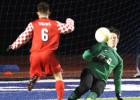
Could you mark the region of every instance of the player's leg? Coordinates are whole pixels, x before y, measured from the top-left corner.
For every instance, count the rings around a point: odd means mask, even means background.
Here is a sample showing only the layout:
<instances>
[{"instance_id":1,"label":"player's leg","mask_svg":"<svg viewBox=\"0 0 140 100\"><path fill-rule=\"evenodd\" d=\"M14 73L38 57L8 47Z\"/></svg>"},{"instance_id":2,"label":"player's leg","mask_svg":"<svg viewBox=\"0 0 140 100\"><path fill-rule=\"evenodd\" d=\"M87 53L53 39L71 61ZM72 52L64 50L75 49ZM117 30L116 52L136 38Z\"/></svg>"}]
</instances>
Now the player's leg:
<instances>
[{"instance_id":1,"label":"player's leg","mask_svg":"<svg viewBox=\"0 0 140 100\"><path fill-rule=\"evenodd\" d=\"M53 54L55 53L51 53L47 54L46 52L46 57L44 57L48 60L46 61L47 60L44 61L45 65L45 71L46 75L49 74L53 74L54 78L56 81L55 86L58 99L58 100L62 100L64 95L64 84L62 74L61 72L62 70L61 66L56 58L57 57Z\"/></svg>"},{"instance_id":2,"label":"player's leg","mask_svg":"<svg viewBox=\"0 0 140 100\"><path fill-rule=\"evenodd\" d=\"M80 79L80 83L78 87L74 90L68 98L68 100L77 100L79 98L91 88L93 80L93 77L91 73L88 69L84 69L81 74Z\"/></svg>"},{"instance_id":3,"label":"player's leg","mask_svg":"<svg viewBox=\"0 0 140 100\"><path fill-rule=\"evenodd\" d=\"M30 80L28 84L28 90L31 91L34 86L34 85L36 82L40 77L42 73L41 68L39 56L38 57L35 53L34 55L31 55L30 58Z\"/></svg>"},{"instance_id":4,"label":"player's leg","mask_svg":"<svg viewBox=\"0 0 140 100\"><path fill-rule=\"evenodd\" d=\"M102 80L93 80L96 82L92 82L95 84L92 84L91 92L87 95L86 100L96 100L96 98L100 96L103 92L106 85L106 83Z\"/></svg>"},{"instance_id":5,"label":"player's leg","mask_svg":"<svg viewBox=\"0 0 140 100\"><path fill-rule=\"evenodd\" d=\"M34 85L38 79L38 75L34 75L30 80L28 84L27 83L28 87L28 90L31 91L33 89Z\"/></svg>"},{"instance_id":6,"label":"player's leg","mask_svg":"<svg viewBox=\"0 0 140 100\"><path fill-rule=\"evenodd\" d=\"M55 78L56 82L55 86L58 100L62 100L64 95L64 81L63 83L62 73L60 72L56 72L58 73L53 74L54 78Z\"/></svg>"}]
</instances>

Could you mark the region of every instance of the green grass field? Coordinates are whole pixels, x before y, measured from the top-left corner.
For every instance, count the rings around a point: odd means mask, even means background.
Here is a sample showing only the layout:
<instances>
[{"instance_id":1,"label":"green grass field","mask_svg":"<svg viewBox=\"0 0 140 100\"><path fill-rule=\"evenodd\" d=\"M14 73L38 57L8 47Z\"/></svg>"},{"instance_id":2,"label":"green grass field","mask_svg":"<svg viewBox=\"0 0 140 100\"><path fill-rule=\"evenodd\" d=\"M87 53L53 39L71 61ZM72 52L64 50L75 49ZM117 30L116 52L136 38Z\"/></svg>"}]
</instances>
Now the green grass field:
<instances>
[{"instance_id":1,"label":"green grass field","mask_svg":"<svg viewBox=\"0 0 140 100\"><path fill-rule=\"evenodd\" d=\"M133 98L129 97L131 98L123 98L123 100L140 100L140 97ZM115 98L99 98L96 100L118 100Z\"/></svg>"}]
</instances>

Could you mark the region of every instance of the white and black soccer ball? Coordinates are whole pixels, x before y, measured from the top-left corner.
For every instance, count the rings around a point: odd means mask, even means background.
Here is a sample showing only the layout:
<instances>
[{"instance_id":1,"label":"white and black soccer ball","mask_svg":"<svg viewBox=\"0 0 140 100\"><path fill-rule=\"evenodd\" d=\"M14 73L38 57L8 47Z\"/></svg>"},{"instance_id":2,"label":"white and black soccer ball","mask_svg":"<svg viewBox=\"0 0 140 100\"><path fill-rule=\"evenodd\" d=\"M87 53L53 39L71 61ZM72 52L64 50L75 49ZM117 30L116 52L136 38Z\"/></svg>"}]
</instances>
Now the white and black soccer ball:
<instances>
[{"instance_id":1,"label":"white and black soccer ball","mask_svg":"<svg viewBox=\"0 0 140 100\"><path fill-rule=\"evenodd\" d=\"M95 33L95 38L97 42L107 42L109 38L111 33L110 32L108 28L105 27L101 27L97 29Z\"/></svg>"}]
</instances>

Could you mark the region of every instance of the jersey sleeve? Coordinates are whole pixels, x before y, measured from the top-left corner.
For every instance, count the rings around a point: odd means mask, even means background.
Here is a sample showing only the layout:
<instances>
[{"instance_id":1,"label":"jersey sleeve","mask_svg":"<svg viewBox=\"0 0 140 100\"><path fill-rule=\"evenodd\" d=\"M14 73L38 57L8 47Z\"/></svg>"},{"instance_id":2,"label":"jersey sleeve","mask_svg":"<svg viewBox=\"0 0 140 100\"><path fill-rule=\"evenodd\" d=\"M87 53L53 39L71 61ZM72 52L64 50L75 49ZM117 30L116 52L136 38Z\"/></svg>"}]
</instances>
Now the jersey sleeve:
<instances>
[{"instance_id":1,"label":"jersey sleeve","mask_svg":"<svg viewBox=\"0 0 140 100\"><path fill-rule=\"evenodd\" d=\"M92 60L92 55L89 49L87 50L85 50L82 56L83 59L89 62Z\"/></svg>"},{"instance_id":2,"label":"jersey sleeve","mask_svg":"<svg viewBox=\"0 0 140 100\"><path fill-rule=\"evenodd\" d=\"M96 56L104 49L104 45L106 44L103 43L98 43L94 45L90 48L90 51L94 58Z\"/></svg>"},{"instance_id":3,"label":"jersey sleeve","mask_svg":"<svg viewBox=\"0 0 140 100\"><path fill-rule=\"evenodd\" d=\"M22 45L26 43L32 38L33 30L33 26L31 22L27 25L26 29L18 36L18 38L12 43L11 47L13 50L18 48L22 46Z\"/></svg>"},{"instance_id":4,"label":"jersey sleeve","mask_svg":"<svg viewBox=\"0 0 140 100\"><path fill-rule=\"evenodd\" d=\"M89 49L84 51L83 56L82 54L83 59L90 62L91 60L92 62L92 58L98 55L102 49L103 47L101 43L98 43L94 45Z\"/></svg>"},{"instance_id":5,"label":"jersey sleeve","mask_svg":"<svg viewBox=\"0 0 140 100\"><path fill-rule=\"evenodd\" d=\"M57 22L57 25L58 29L62 35L63 34L69 33L75 30L73 29L75 28L74 25L74 20L70 18L67 18L66 21L66 23Z\"/></svg>"},{"instance_id":6,"label":"jersey sleeve","mask_svg":"<svg viewBox=\"0 0 140 100\"><path fill-rule=\"evenodd\" d=\"M123 73L123 60L114 70L114 77L115 91L116 93L120 93L121 91L121 81Z\"/></svg>"}]
</instances>

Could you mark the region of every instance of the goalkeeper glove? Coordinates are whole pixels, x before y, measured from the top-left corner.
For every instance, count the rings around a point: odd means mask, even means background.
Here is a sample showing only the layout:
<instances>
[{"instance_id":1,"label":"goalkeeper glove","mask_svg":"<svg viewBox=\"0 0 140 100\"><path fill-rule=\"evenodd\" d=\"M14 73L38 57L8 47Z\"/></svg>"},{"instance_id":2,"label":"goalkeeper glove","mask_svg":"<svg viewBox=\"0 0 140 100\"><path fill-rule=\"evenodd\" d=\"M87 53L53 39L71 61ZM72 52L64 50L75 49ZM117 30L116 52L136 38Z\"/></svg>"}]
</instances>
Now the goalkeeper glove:
<instances>
[{"instance_id":1,"label":"goalkeeper glove","mask_svg":"<svg viewBox=\"0 0 140 100\"><path fill-rule=\"evenodd\" d=\"M123 98L122 98L120 93L116 93L117 100L123 100Z\"/></svg>"}]
</instances>

